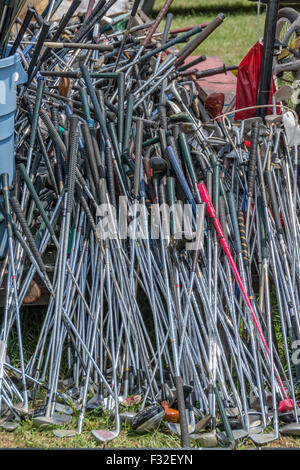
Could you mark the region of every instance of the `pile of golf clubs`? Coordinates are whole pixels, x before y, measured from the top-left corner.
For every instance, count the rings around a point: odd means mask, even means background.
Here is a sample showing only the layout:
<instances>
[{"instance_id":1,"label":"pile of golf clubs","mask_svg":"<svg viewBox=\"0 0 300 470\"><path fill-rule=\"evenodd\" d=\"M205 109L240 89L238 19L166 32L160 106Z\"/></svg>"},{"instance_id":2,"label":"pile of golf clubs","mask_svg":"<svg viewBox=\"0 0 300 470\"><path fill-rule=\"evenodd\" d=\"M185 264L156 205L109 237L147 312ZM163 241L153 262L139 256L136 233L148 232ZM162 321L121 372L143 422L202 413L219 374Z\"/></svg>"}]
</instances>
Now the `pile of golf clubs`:
<instances>
[{"instance_id":1,"label":"pile of golf clubs","mask_svg":"<svg viewBox=\"0 0 300 470\"><path fill-rule=\"evenodd\" d=\"M300 434L297 392L300 370L296 359L299 340L300 283L298 162L297 145L291 145L283 113L235 122L231 113L224 114L224 96L222 92L204 96L186 59L225 19L221 13L205 27L198 25L182 33L171 34L172 14L167 12L173 0L167 0L155 21L136 26L134 22L140 1L136 0L130 12L111 18L104 16L114 1L100 0L88 16L72 21L81 0L74 0L59 24L50 22L59 2L51 0L44 15L38 15L31 5L19 30L8 38L12 53L18 50L29 81L18 88L18 106L15 118L15 151L16 173L12 185L7 174L2 172L0 209L5 219L7 246L0 273L0 287L6 292L0 331L0 413L2 429L14 430L25 417L31 417L37 426L53 425L55 436L64 437L83 433L86 413L92 410L100 416L108 410L111 420L110 428L91 431L95 439L103 443L118 437L124 420L138 433L152 432L162 421L169 432L180 436L182 446L234 446L249 438L259 446L284 436ZM32 356L25 362L22 325L24 299L34 284L49 294ZM11 336L17 334L20 360L13 365L6 354ZM75 429L69 429L74 409L80 411ZM36 407L32 405L43 392L43 405ZM156 30L166 15L163 33ZM171 47L188 42L179 52ZM124 412L133 403L135 412Z\"/></svg>"}]
</instances>

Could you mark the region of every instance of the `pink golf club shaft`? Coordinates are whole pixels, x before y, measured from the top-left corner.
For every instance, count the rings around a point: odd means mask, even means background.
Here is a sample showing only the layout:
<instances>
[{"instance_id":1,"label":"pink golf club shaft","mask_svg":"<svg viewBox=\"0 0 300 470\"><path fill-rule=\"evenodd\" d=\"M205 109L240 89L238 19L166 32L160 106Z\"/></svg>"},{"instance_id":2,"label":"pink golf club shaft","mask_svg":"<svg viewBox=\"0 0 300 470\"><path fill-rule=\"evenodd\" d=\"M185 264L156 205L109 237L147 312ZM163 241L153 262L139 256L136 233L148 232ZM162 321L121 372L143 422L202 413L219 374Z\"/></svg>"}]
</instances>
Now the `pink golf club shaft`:
<instances>
[{"instance_id":1,"label":"pink golf club shaft","mask_svg":"<svg viewBox=\"0 0 300 470\"><path fill-rule=\"evenodd\" d=\"M198 183L198 189L203 202L206 203L206 208L209 215L213 220L214 225L219 237L220 242L224 250L234 273L236 279L241 290L246 303L251 313L252 317L257 329L265 349L270 359L270 351L266 340L262 331L255 313L250 300L247 294L246 289L241 278L236 265L232 256L230 250L229 246L224 235L222 227L217 215L214 207L209 195L206 187L204 183ZM288 407L292 406L293 401L289 398L280 376L274 363L273 362L274 369L278 382L285 397L289 402L285 404Z\"/></svg>"}]
</instances>

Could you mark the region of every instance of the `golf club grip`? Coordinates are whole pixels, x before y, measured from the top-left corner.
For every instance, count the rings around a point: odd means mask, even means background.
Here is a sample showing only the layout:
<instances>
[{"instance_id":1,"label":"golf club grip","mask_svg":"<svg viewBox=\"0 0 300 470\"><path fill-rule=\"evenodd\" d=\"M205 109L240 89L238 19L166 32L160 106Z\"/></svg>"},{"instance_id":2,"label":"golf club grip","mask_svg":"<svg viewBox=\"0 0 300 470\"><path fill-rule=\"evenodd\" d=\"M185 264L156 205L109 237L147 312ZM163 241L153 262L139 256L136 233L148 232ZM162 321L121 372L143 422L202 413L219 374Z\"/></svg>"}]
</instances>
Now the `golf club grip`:
<instances>
[{"instance_id":1,"label":"golf club grip","mask_svg":"<svg viewBox=\"0 0 300 470\"><path fill-rule=\"evenodd\" d=\"M187 143L186 135L180 131L179 136L179 142L183 157L184 160L186 164L190 177L194 186L195 185L197 184L197 177L195 171L194 165L192 159L188 142Z\"/></svg>"},{"instance_id":2,"label":"golf club grip","mask_svg":"<svg viewBox=\"0 0 300 470\"><path fill-rule=\"evenodd\" d=\"M136 123L136 128L135 149L135 165L134 174L133 193L136 198L138 198L139 194L140 179L141 169L142 147L143 131L143 121L142 119L138 119Z\"/></svg>"},{"instance_id":3,"label":"golf club grip","mask_svg":"<svg viewBox=\"0 0 300 470\"><path fill-rule=\"evenodd\" d=\"M68 149L68 165L67 188L67 194L68 192L67 201L67 212L71 213L72 209L72 205L74 196L75 182L76 173L77 153L78 151L79 133L77 130L78 122L79 120L77 116L73 115L70 118L69 142Z\"/></svg>"},{"instance_id":4,"label":"golf club grip","mask_svg":"<svg viewBox=\"0 0 300 470\"><path fill-rule=\"evenodd\" d=\"M44 274L46 269L34 239L26 220L22 209L16 197L12 196L10 199L11 205L16 216L21 226L23 232L28 242L29 247L39 267Z\"/></svg>"},{"instance_id":5,"label":"golf club grip","mask_svg":"<svg viewBox=\"0 0 300 470\"><path fill-rule=\"evenodd\" d=\"M150 51L145 54L144 54L139 58L139 62L144 62L148 60L152 57L160 52L164 51L167 49L176 45L184 42L192 36L196 34L201 32L202 30L201 26L197 26L190 31L188 31L180 36L173 38L168 41L164 43L162 42L161 46L156 47Z\"/></svg>"},{"instance_id":6,"label":"golf club grip","mask_svg":"<svg viewBox=\"0 0 300 470\"><path fill-rule=\"evenodd\" d=\"M189 38L194 35L201 32L203 30L202 29L199 25L191 30L175 38L173 38L148 52L144 54L139 58L139 62L143 62L147 61L152 57L157 54L177 44L183 43L184 42Z\"/></svg>"},{"instance_id":7,"label":"golf club grip","mask_svg":"<svg viewBox=\"0 0 300 470\"><path fill-rule=\"evenodd\" d=\"M168 13L166 19L165 26L163 32L162 38L161 40L161 44L165 44L167 41L168 36L171 25L173 19L173 15L172 13Z\"/></svg>"},{"instance_id":8,"label":"golf club grip","mask_svg":"<svg viewBox=\"0 0 300 470\"><path fill-rule=\"evenodd\" d=\"M41 216L43 219L45 224L51 235L52 237L54 234L54 230L50 223L49 219L36 192L32 182L29 177L26 171L24 164L22 164L22 163L18 165L18 170L21 174L33 199L34 200L38 210L40 211Z\"/></svg>"},{"instance_id":9,"label":"golf club grip","mask_svg":"<svg viewBox=\"0 0 300 470\"><path fill-rule=\"evenodd\" d=\"M167 177L167 197L169 206L171 209L174 205L176 200L175 189L175 178L173 177ZM175 232L175 215L173 210L170 210L170 232L171 236L174 236Z\"/></svg>"},{"instance_id":10,"label":"golf club grip","mask_svg":"<svg viewBox=\"0 0 300 470\"><path fill-rule=\"evenodd\" d=\"M178 409L179 413L180 424L181 436L181 443L182 447L190 447L190 440L188 427L186 417L186 411L184 395L183 388L183 384L181 376L175 376L174 381L176 389Z\"/></svg>"},{"instance_id":11,"label":"golf club grip","mask_svg":"<svg viewBox=\"0 0 300 470\"><path fill-rule=\"evenodd\" d=\"M272 211L276 227L277 233L283 235L283 229L278 208L278 203L273 179L273 175L271 171L267 169L264 173L264 174L269 191L270 199L271 201Z\"/></svg>"},{"instance_id":12,"label":"golf club grip","mask_svg":"<svg viewBox=\"0 0 300 470\"><path fill-rule=\"evenodd\" d=\"M41 104L42 102L43 93L45 85L45 80L43 79L39 79L38 82L34 109L33 111L32 122L30 138L30 148L34 147L39 116Z\"/></svg>"},{"instance_id":13,"label":"golf club grip","mask_svg":"<svg viewBox=\"0 0 300 470\"><path fill-rule=\"evenodd\" d=\"M36 46L34 50L32 58L29 65L27 75L28 73L28 83L30 82L32 77L32 73L37 62L38 58L39 55L47 36L51 23L46 21L44 21Z\"/></svg>"},{"instance_id":14,"label":"golf club grip","mask_svg":"<svg viewBox=\"0 0 300 470\"><path fill-rule=\"evenodd\" d=\"M30 3L28 3L28 7L27 12L23 21L21 27L15 40L10 51L9 56L13 55L16 51L21 42L29 24L30 24L32 18L34 14L34 11L32 7L33 5Z\"/></svg>"},{"instance_id":15,"label":"golf club grip","mask_svg":"<svg viewBox=\"0 0 300 470\"><path fill-rule=\"evenodd\" d=\"M97 186L98 181L100 177L99 175L96 158L95 156L93 142L91 136L89 127L87 123L84 121L81 125L82 132L84 140L86 151L93 178L95 186Z\"/></svg>"},{"instance_id":16,"label":"golf club grip","mask_svg":"<svg viewBox=\"0 0 300 470\"><path fill-rule=\"evenodd\" d=\"M94 111L96 115L98 121L105 141L107 141L109 138L102 110L101 109L99 102L97 98L96 93L94 88L89 74L88 69L84 64L80 68L83 78L86 84L87 89L94 107Z\"/></svg>"},{"instance_id":17,"label":"golf club grip","mask_svg":"<svg viewBox=\"0 0 300 470\"><path fill-rule=\"evenodd\" d=\"M239 229L237 216L236 207L234 199L234 195L231 191L227 193L227 197L228 201L229 209L232 225L234 237L235 248L238 255L242 252L242 248Z\"/></svg>"},{"instance_id":18,"label":"golf club grip","mask_svg":"<svg viewBox=\"0 0 300 470\"><path fill-rule=\"evenodd\" d=\"M214 390L217 404L221 417L224 427L226 434L231 444L235 445L235 441L230 424L222 401L217 387L216 385L213 386Z\"/></svg>"},{"instance_id":19,"label":"golf club grip","mask_svg":"<svg viewBox=\"0 0 300 470\"><path fill-rule=\"evenodd\" d=\"M61 34L64 30L67 25L68 25L69 21L80 4L82 0L73 0L68 10L61 20L55 33L52 38L52 42L56 42L59 38ZM44 52L38 61L36 69L38 70L39 69L41 64L45 62L49 57L51 53L51 47L46 47Z\"/></svg>"},{"instance_id":20,"label":"golf club grip","mask_svg":"<svg viewBox=\"0 0 300 470\"><path fill-rule=\"evenodd\" d=\"M133 107L135 99L133 94L129 94L127 100L127 102L125 124L124 134L123 147L122 151L124 155L128 156L129 154L129 147L132 123Z\"/></svg>"},{"instance_id":21,"label":"golf club grip","mask_svg":"<svg viewBox=\"0 0 300 470\"><path fill-rule=\"evenodd\" d=\"M7 173L2 173L1 176L1 181L3 196L4 202L5 218L6 220L8 237L11 238L12 236L11 215L10 211L9 196L9 177Z\"/></svg>"},{"instance_id":22,"label":"golf club grip","mask_svg":"<svg viewBox=\"0 0 300 470\"><path fill-rule=\"evenodd\" d=\"M148 45L151 40L152 37L163 18L167 12L170 6L174 0L166 0L165 3L161 9L152 26L148 32L142 44L144 48Z\"/></svg>"},{"instance_id":23,"label":"golf club grip","mask_svg":"<svg viewBox=\"0 0 300 470\"><path fill-rule=\"evenodd\" d=\"M56 163L57 171L57 175L59 189L60 193L63 187L63 169L62 158L60 150L57 144L54 141L54 147L56 156L57 164ZM58 117L58 110L56 107L52 107L51 110L51 118L55 127L58 131L59 128Z\"/></svg>"},{"instance_id":24,"label":"golf club grip","mask_svg":"<svg viewBox=\"0 0 300 470\"><path fill-rule=\"evenodd\" d=\"M88 221L94 233L97 233L97 228L93 217L87 202L83 195L84 194L80 194L80 201L83 209L86 215Z\"/></svg>"},{"instance_id":25,"label":"golf club grip","mask_svg":"<svg viewBox=\"0 0 300 470\"><path fill-rule=\"evenodd\" d=\"M105 14L114 4L118 0L108 0L107 2L100 0L92 12L92 13L87 21L86 21L75 35L73 41L74 42L79 42L90 30L94 25L100 21ZM96 10L95 12L93 11Z\"/></svg>"},{"instance_id":26,"label":"golf club grip","mask_svg":"<svg viewBox=\"0 0 300 470\"><path fill-rule=\"evenodd\" d=\"M174 151L172 147L168 146L166 149L166 152L169 158L172 167L184 192L188 200L192 206L192 208L195 215L196 212L196 205L188 184L186 180L183 172L178 162Z\"/></svg>"},{"instance_id":27,"label":"golf club grip","mask_svg":"<svg viewBox=\"0 0 300 470\"><path fill-rule=\"evenodd\" d=\"M124 95L125 87L125 76L124 72L120 72L118 76L118 105L117 110L118 108L117 115L117 132L120 146L121 146L123 142L124 130L124 107L125 93Z\"/></svg>"},{"instance_id":28,"label":"golf club grip","mask_svg":"<svg viewBox=\"0 0 300 470\"><path fill-rule=\"evenodd\" d=\"M207 59L206 55L201 55L194 60L178 68L178 72L183 72L187 70L201 62L205 61Z\"/></svg>"},{"instance_id":29,"label":"golf club grip","mask_svg":"<svg viewBox=\"0 0 300 470\"><path fill-rule=\"evenodd\" d=\"M135 0L133 5L132 8L130 15L132 17L134 17L136 15L137 11L138 8L141 0Z\"/></svg>"},{"instance_id":30,"label":"golf club grip","mask_svg":"<svg viewBox=\"0 0 300 470\"><path fill-rule=\"evenodd\" d=\"M228 236L226 219L225 200L223 196L224 195L220 195L219 201L220 217L220 222L223 229L224 236L228 244Z\"/></svg>"},{"instance_id":31,"label":"golf club grip","mask_svg":"<svg viewBox=\"0 0 300 470\"><path fill-rule=\"evenodd\" d=\"M220 163L216 160L213 165L213 204L215 208L215 210L218 216L219 216L219 210L220 190Z\"/></svg>"},{"instance_id":32,"label":"golf club grip","mask_svg":"<svg viewBox=\"0 0 300 470\"><path fill-rule=\"evenodd\" d=\"M107 183L106 179L102 177L99 181L100 193L100 204L106 204L110 201L107 200Z\"/></svg>"},{"instance_id":33,"label":"golf club grip","mask_svg":"<svg viewBox=\"0 0 300 470\"><path fill-rule=\"evenodd\" d=\"M268 204L267 203L266 189L265 184L263 172L262 163L260 155L258 155L257 162L257 166L259 179L260 185L260 190L262 199L262 203L264 208L267 208Z\"/></svg>"},{"instance_id":34,"label":"golf club grip","mask_svg":"<svg viewBox=\"0 0 300 470\"><path fill-rule=\"evenodd\" d=\"M221 13L213 20L188 44L178 53L175 63L175 69L184 62L187 57L191 55L194 50L223 22L225 18L225 14Z\"/></svg>"},{"instance_id":35,"label":"golf club grip","mask_svg":"<svg viewBox=\"0 0 300 470\"><path fill-rule=\"evenodd\" d=\"M91 118L90 107L88 101L88 97L87 92L85 88L80 88L79 92L82 105L82 108L88 124L91 122Z\"/></svg>"},{"instance_id":36,"label":"golf club grip","mask_svg":"<svg viewBox=\"0 0 300 470\"><path fill-rule=\"evenodd\" d=\"M246 235L246 231L244 219L244 215L243 211L239 210L237 215L238 221L239 230L242 249L242 257L246 267L247 266L249 265L248 245Z\"/></svg>"},{"instance_id":37,"label":"golf club grip","mask_svg":"<svg viewBox=\"0 0 300 470\"><path fill-rule=\"evenodd\" d=\"M65 157L67 157L67 149L64 143L55 127L50 118L45 110L41 109L40 112L40 116L42 120L46 126L48 131L51 138L57 145L64 156Z\"/></svg>"},{"instance_id":38,"label":"golf club grip","mask_svg":"<svg viewBox=\"0 0 300 470\"><path fill-rule=\"evenodd\" d=\"M110 199L110 203L116 208L117 204L116 203L116 193L115 186L114 171L113 156L112 149L109 145L105 147L106 167L106 171L107 169L106 175L108 190Z\"/></svg>"},{"instance_id":39,"label":"golf club grip","mask_svg":"<svg viewBox=\"0 0 300 470\"><path fill-rule=\"evenodd\" d=\"M262 259L267 259L268 255L267 245L266 232L266 226L265 215L264 213L262 200L261 196L257 196L257 204L259 215L261 222L260 226L261 232L261 251Z\"/></svg>"},{"instance_id":40,"label":"golf club grip","mask_svg":"<svg viewBox=\"0 0 300 470\"><path fill-rule=\"evenodd\" d=\"M196 79L200 79L212 76L219 74L225 74L229 71L235 70L239 68L236 65L232 66L227 66L224 64L223 66L215 68L199 71L196 70L195 75ZM188 64L187 64L186 68L189 68L193 66L194 62L194 60L192 64L192 62ZM182 70L182 68L179 69Z\"/></svg>"},{"instance_id":41,"label":"golf club grip","mask_svg":"<svg viewBox=\"0 0 300 470\"><path fill-rule=\"evenodd\" d=\"M254 184L256 173L257 156L257 152L259 136L259 129L258 122L254 121L252 124L250 143L249 161L248 166L248 193L249 197L252 196L253 192Z\"/></svg>"}]
</instances>

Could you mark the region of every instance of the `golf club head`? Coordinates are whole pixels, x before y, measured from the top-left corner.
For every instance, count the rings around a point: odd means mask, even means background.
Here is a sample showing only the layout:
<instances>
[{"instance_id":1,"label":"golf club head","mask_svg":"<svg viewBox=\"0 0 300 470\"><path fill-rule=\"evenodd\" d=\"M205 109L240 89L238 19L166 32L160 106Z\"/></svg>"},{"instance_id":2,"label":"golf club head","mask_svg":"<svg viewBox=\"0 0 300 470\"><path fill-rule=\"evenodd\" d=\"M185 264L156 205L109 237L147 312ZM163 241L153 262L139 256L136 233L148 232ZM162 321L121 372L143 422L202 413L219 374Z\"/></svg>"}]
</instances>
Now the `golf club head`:
<instances>
[{"instance_id":1,"label":"golf club head","mask_svg":"<svg viewBox=\"0 0 300 470\"><path fill-rule=\"evenodd\" d=\"M250 434L250 437L253 442L257 445L263 445L268 444L268 443L278 439L278 436L274 433L267 433L265 434L259 433L255 434Z\"/></svg>"},{"instance_id":2,"label":"golf club head","mask_svg":"<svg viewBox=\"0 0 300 470\"><path fill-rule=\"evenodd\" d=\"M236 429L231 431L235 440L241 440L245 439L249 436L249 432L243 429Z\"/></svg>"},{"instance_id":3,"label":"golf club head","mask_svg":"<svg viewBox=\"0 0 300 470\"><path fill-rule=\"evenodd\" d=\"M93 430L91 432L96 441L104 443L110 441L114 439L118 436L119 433L117 431L101 430Z\"/></svg>"},{"instance_id":4,"label":"golf club head","mask_svg":"<svg viewBox=\"0 0 300 470\"><path fill-rule=\"evenodd\" d=\"M282 434L284 436L300 436L300 425L299 421L298 423L294 422L296 423L291 423L284 426L280 429L280 434Z\"/></svg>"},{"instance_id":5,"label":"golf club head","mask_svg":"<svg viewBox=\"0 0 300 470\"><path fill-rule=\"evenodd\" d=\"M277 90L274 94L274 97L275 101L283 101L287 100L291 98L294 92L294 90L291 86L287 85L283 85L282 87Z\"/></svg>"},{"instance_id":6,"label":"golf club head","mask_svg":"<svg viewBox=\"0 0 300 470\"><path fill-rule=\"evenodd\" d=\"M68 415L73 415L73 411L72 407L56 402L55 405L55 411L59 412L57 413L62 413Z\"/></svg>"},{"instance_id":7,"label":"golf club head","mask_svg":"<svg viewBox=\"0 0 300 470\"><path fill-rule=\"evenodd\" d=\"M132 429L139 433L149 432L150 431L157 427L164 418L165 414L165 411L163 407L158 405L154 405L146 408L141 411L137 413L132 423Z\"/></svg>"},{"instance_id":8,"label":"golf club head","mask_svg":"<svg viewBox=\"0 0 300 470\"><path fill-rule=\"evenodd\" d=\"M201 430L206 428L209 423L211 419L211 415L209 414L205 416L202 419L196 423L195 427L195 431L197 432Z\"/></svg>"},{"instance_id":9,"label":"golf club head","mask_svg":"<svg viewBox=\"0 0 300 470\"><path fill-rule=\"evenodd\" d=\"M54 436L61 438L72 437L76 436L78 433L76 431L72 430L54 429L53 432Z\"/></svg>"},{"instance_id":10,"label":"golf club head","mask_svg":"<svg viewBox=\"0 0 300 470\"><path fill-rule=\"evenodd\" d=\"M216 117L222 114L222 112L224 105L225 97L224 93L220 92L214 92L209 94L205 100L204 106L205 106L206 111L208 111L211 116L215 118Z\"/></svg>"},{"instance_id":11,"label":"golf club head","mask_svg":"<svg viewBox=\"0 0 300 470\"><path fill-rule=\"evenodd\" d=\"M86 410L89 411L96 410L94 409L99 409L100 414L104 413L103 412L103 397L102 397L98 395L94 395L91 399L87 401Z\"/></svg>"},{"instance_id":12,"label":"golf club head","mask_svg":"<svg viewBox=\"0 0 300 470\"><path fill-rule=\"evenodd\" d=\"M11 432L13 432L20 424L19 422L15 421L6 421L8 422L1 423L0 428L1 428L6 431Z\"/></svg>"},{"instance_id":13,"label":"golf club head","mask_svg":"<svg viewBox=\"0 0 300 470\"><path fill-rule=\"evenodd\" d=\"M213 430L213 431L205 433L195 434L190 434L190 438L197 441L197 442L200 446L201 447L210 448L214 448L218 446L218 441L217 434L215 430Z\"/></svg>"},{"instance_id":14,"label":"golf club head","mask_svg":"<svg viewBox=\"0 0 300 470\"><path fill-rule=\"evenodd\" d=\"M122 423L128 424L132 426L132 423L134 419L135 418L137 413L126 411L128 412L120 413L120 419L121 423L124 422Z\"/></svg>"}]
</instances>

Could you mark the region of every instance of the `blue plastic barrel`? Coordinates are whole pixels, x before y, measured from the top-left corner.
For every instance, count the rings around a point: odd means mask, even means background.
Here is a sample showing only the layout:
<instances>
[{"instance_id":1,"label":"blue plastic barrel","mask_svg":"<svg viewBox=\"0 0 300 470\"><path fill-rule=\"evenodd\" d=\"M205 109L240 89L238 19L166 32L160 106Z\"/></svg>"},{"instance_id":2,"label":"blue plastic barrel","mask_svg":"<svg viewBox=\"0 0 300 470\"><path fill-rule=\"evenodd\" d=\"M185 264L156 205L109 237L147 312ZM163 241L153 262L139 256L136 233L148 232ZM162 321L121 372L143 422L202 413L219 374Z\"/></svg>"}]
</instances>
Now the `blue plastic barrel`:
<instances>
[{"instance_id":1,"label":"blue plastic barrel","mask_svg":"<svg viewBox=\"0 0 300 470\"><path fill-rule=\"evenodd\" d=\"M6 172L9 176L9 185L13 185L15 178L15 166L14 143L14 119L16 108L16 103L17 91L16 86L27 82L27 75L23 69L20 56L17 52L8 58L8 55L12 46L8 46L6 50L6 57L0 60L0 175ZM2 214L0 214L0 259L5 256L7 243L6 234L6 229Z\"/></svg>"}]
</instances>

